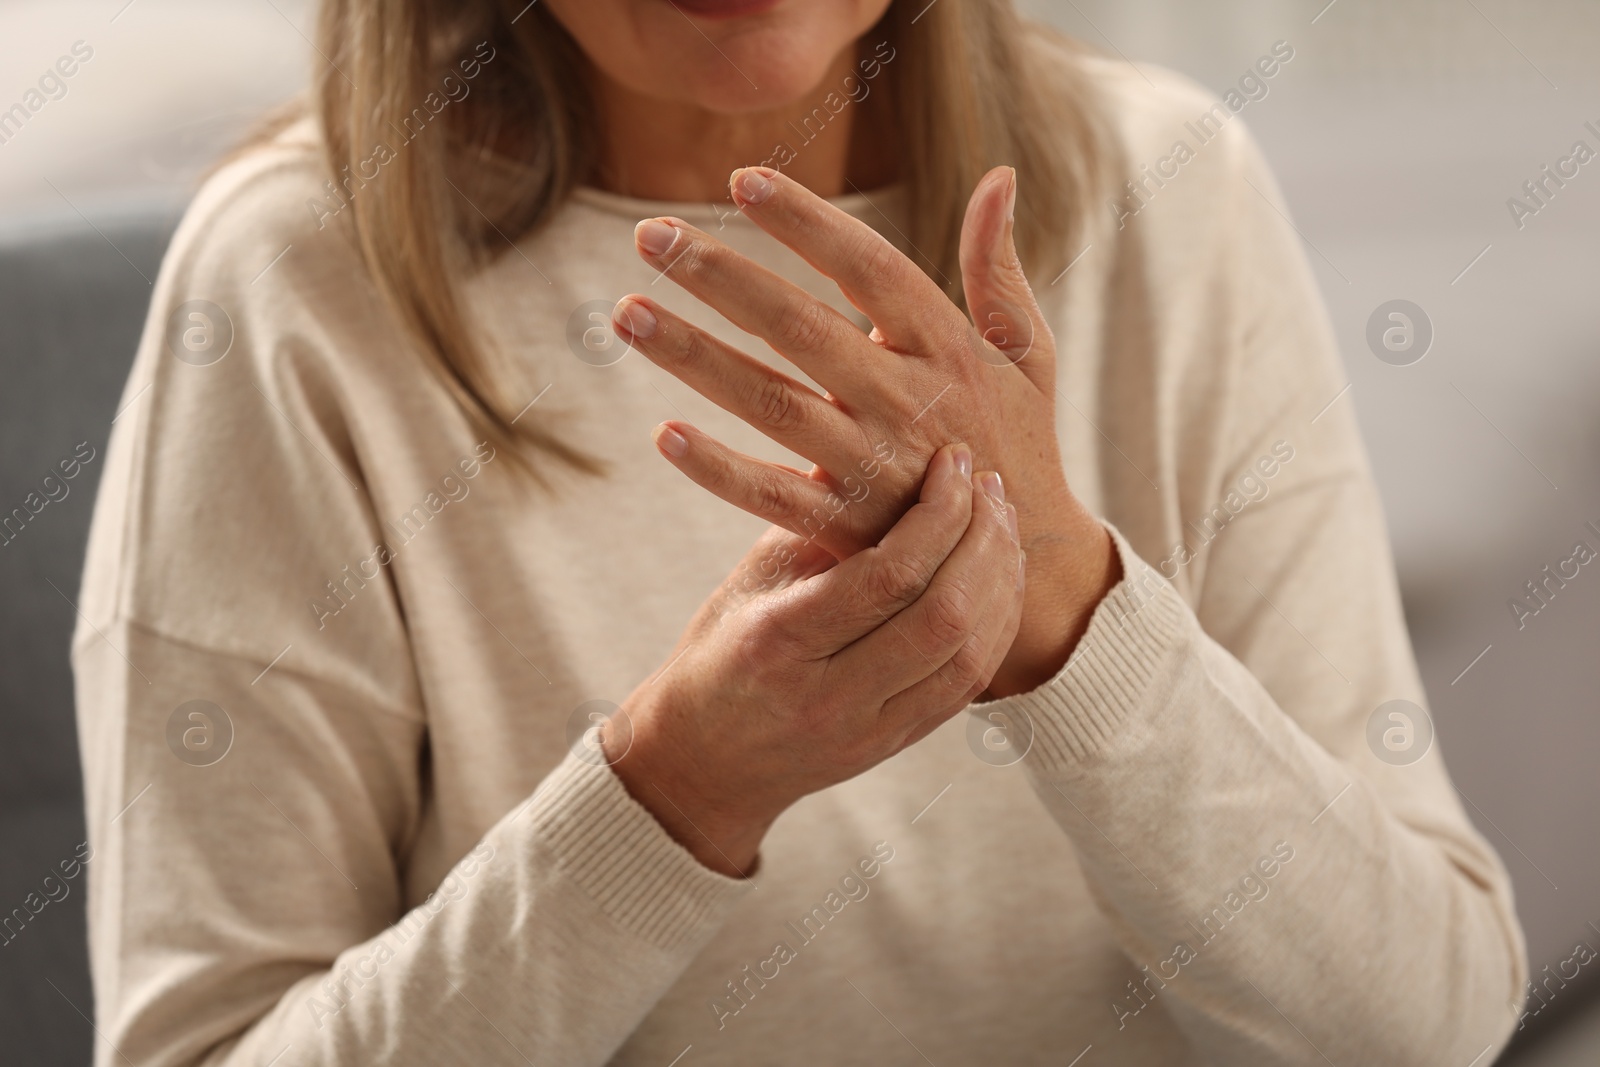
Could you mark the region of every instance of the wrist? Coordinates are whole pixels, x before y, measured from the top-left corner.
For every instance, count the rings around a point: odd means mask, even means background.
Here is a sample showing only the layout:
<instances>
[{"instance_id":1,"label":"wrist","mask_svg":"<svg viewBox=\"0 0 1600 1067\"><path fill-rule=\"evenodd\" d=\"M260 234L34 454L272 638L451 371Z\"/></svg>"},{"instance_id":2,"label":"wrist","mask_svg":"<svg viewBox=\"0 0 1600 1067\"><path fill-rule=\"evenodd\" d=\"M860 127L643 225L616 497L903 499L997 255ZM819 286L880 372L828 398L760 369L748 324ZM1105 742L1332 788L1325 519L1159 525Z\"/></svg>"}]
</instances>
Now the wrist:
<instances>
[{"instance_id":1,"label":"wrist","mask_svg":"<svg viewBox=\"0 0 1600 1067\"><path fill-rule=\"evenodd\" d=\"M752 807L727 796L730 777L707 774L696 759L662 727L672 719L659 698L643 708L644 701L629 700L627 709L633 727L631 743L619 756L612 751L613 732L602 733L602 742L613 772L630 795L655 818L668 835L706 867L728 877L743 878L754 869L761 842L776 817L764 817Z\"/></svg>"},{"instance_id":2,"label":"wrist","mask_svg":"<svg viewBox=\"0 0 1600 1067\"><path fill-rule=\"evenodd\" d=\"M1054 531L1025 539L1027 578L1022 619L1010 650L988 692L998 698L1033 691L1060 672L1086 631L1097 606L1122 578L1122 567L1109 531L1074 502L1073 516Z\"/></svg>"}]
</instances>

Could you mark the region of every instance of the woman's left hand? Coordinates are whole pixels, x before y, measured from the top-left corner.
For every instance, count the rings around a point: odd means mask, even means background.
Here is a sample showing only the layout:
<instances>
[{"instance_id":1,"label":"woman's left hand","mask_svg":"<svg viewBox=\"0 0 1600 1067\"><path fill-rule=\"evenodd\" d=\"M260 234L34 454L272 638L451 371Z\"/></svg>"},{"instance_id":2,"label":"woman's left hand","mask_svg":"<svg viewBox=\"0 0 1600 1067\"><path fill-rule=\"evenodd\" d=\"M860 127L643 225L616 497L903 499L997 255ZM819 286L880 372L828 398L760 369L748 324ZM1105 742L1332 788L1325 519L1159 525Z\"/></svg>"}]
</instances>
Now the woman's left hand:
<instances>
[{"instance_id":1,"label":"woman's left hand","mask_svg":"<svg viewBox=\"0 0 1600 1067\"><path fill-rule=\"evenodd\" d=\"M1000 166L981 180L968 205L959 248L963 283L974 318L969 319L924 272L876 231L775 171L748 167L734 173L730 188L744 214L838 284L847 299L875 325L869 336L832 308L679 219L646 219L635 231L641 256L743 330L761 338L828 391L825 395L737 350L636 294L623 298L612 315L618 334L664 369L816 466L808 473L741 455L683 422L663 423L654 435L661 452L691 479L728 502L811 540L841 560L877 542L917 499L922 474L937 449L956 440L971 443L978 468L1001 472L1006 498L1017 506L1020 540L1029 558L1023 620L1012 649L989 691L996 695L1027 691L1047 680L1064 664L1098 602L1121 575L1109 536L1066 485L1055 428L1056 356L1053 336L1036 303L1012 242L1015 171Z\"/></svg>"}]
</instances>

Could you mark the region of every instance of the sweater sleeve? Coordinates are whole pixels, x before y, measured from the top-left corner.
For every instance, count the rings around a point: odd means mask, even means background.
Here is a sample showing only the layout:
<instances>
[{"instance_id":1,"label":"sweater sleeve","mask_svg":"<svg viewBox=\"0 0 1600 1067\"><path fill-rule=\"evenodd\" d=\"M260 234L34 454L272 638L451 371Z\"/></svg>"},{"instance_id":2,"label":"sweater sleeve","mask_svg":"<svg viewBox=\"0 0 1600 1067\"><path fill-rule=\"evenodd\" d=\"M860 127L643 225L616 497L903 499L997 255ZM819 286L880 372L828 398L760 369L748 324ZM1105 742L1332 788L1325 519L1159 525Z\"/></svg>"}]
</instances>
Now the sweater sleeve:
<instances>
[{"instance_id":1,"label":"sweater sleeve","mask_svg":"<svg viewBox=\"0 0 1600 1067\"><path fill-rule=\"evenodd\" d=\"M395 837L419 802L420 725L342 686L276 666L252 684L264 665L169 639L125 620L109 627L77 657L79 697L92 744L85 768L105 802L90 806L91 937L100 1032L97 1064L278 1064L604 1063L698 952L745 886L707 870L671 839L607 769L570 755L478 841L419 905L404 909Z\"/></svg>"},{"instance_id":2,"label":"sweater sleeve","mask_svg":"<svg viewBox=\"0 0 1600 1067\"><path fill-rule=\"evenodd\" d=\"M345 559L380 539L354 407L338 356L343 346L399 344L349 280L359 268L339 234L304 222L305 166L275 153L225 170L201 193L169 251L113 439L96 511L74 652L90 843L90 946L96 998L97 1064L172 1065L527 1063L603 1064L715 932L748 886L705 869L633 801L610 770L567 753L508 811L483 813L481 835L437 885L418 885L410 862L429 822L429 711L420 693L400 587L387 574L366 582L358 625L323 626L306 604ZM419 426L445 418L444 409L419 413Z\"/></svg>"},{"instance_id":3,"label":"sweater sleeve","mask_svg":"<svg viewBox=\"0 0 1600 1067\"><path fill-rule=\"evenodd\" d=\"M1344 378L1313 280L1270 175L1247 137L1234 141L1233 225L1225 227L1237 325L1230 365L1204 372L1232 383L1226 407L1188 431L1219 444L1186 452L1219 454L1216 477L1184 503L1182 545L1146 545L1153 567L1113 528L1126 578L1101 603L1081 644L1057 677L1033 692L974 711L1008 712L1033 728L1026 766L1034 789L1074 846L1095 898L1131 964L1128 984L1109 1008L1115 1031L1139 1027L1143 1013L1166 1012L1207 1063L1486 1064L1514 1027L1526 968L1506 870L1464 815L1434 740L1403 617L1381 509L1351 411ZM1181 440L1167 440L1166 454L1185 453Z\"/></svg>"}]
</instances>

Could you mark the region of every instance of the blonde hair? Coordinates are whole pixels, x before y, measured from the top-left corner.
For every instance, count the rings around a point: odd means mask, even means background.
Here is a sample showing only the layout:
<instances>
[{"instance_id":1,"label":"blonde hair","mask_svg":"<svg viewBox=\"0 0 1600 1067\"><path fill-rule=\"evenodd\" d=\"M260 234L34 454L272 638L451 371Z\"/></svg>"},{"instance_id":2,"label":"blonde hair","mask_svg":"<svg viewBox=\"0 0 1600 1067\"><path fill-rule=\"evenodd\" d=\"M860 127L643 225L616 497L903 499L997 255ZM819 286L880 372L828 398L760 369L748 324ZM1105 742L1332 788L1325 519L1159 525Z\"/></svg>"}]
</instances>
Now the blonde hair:
<instances>
[{"instance_id":1,"label":"blonde hair","mask_svg":"<svg viewBox=\"0 0 1600 1067\"><path fill-rule=\"evenodd\" d=\"M585 90L588 61L546 7L519 0L323 0L317 36L322 59L310 96L259 133L258 143L308 109L318 117L334 182L370 162L374 147L402 139L404 147L383 160L383 176L349 200L350 218L368 269L399 320L481 433L517 457L539 452L580 471L599 472L601 465L536 418L517 418L487 343L466 314L457 281L548 221L577 185L593 178L599 150L593 106ZM966 201L981 175L996 164L1012 164L1020 172L1016 232L1023 263L1035 277L1060 267L1096 191L1099 154L1086 88L1060 53L1078 46L1022 22L1008 0L894 1L874 33L896 50L896 61L885 66L907 212L904 232L926 271L960 302L959 237ZM462 78L462 60L482 41L494 50L466 94L434 117L418 107L450 77ZM437 123L443 136L408 137L419 121Z\"/></svg>"}]
</instances>

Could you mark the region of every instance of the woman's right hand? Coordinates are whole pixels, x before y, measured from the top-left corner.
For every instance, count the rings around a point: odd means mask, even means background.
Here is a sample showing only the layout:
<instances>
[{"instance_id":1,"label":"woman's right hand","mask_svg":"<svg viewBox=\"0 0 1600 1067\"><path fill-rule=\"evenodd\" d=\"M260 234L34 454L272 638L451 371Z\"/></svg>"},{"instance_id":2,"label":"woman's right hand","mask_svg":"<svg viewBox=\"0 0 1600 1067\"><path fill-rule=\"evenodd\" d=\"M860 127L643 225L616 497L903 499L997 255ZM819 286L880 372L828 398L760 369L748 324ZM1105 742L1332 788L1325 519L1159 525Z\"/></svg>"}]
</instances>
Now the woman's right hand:
<instances>
[{"instance_id":1,"label":"woman's right hand","mask_svg":"<svg viewBox=\"0 0 1600 1067\"><path fill-rule=\"evenodd\" d=\"M818 547L786 531L772 528L694 618L665 669L635 691L623 706L632 734L607 726L601 741L615 772L633 797L706 866L733 877L752 869L761 840L778 815L800 798L858 775L928 734L965 707L987 687L1016 634L1022 608L1023 566L1014 507L1005 503L999 479L986 471L973 478L970 448L955 444L939 450L930 463L918 501L877 545L838 563Z\"/></svg>"}]
</instances>

